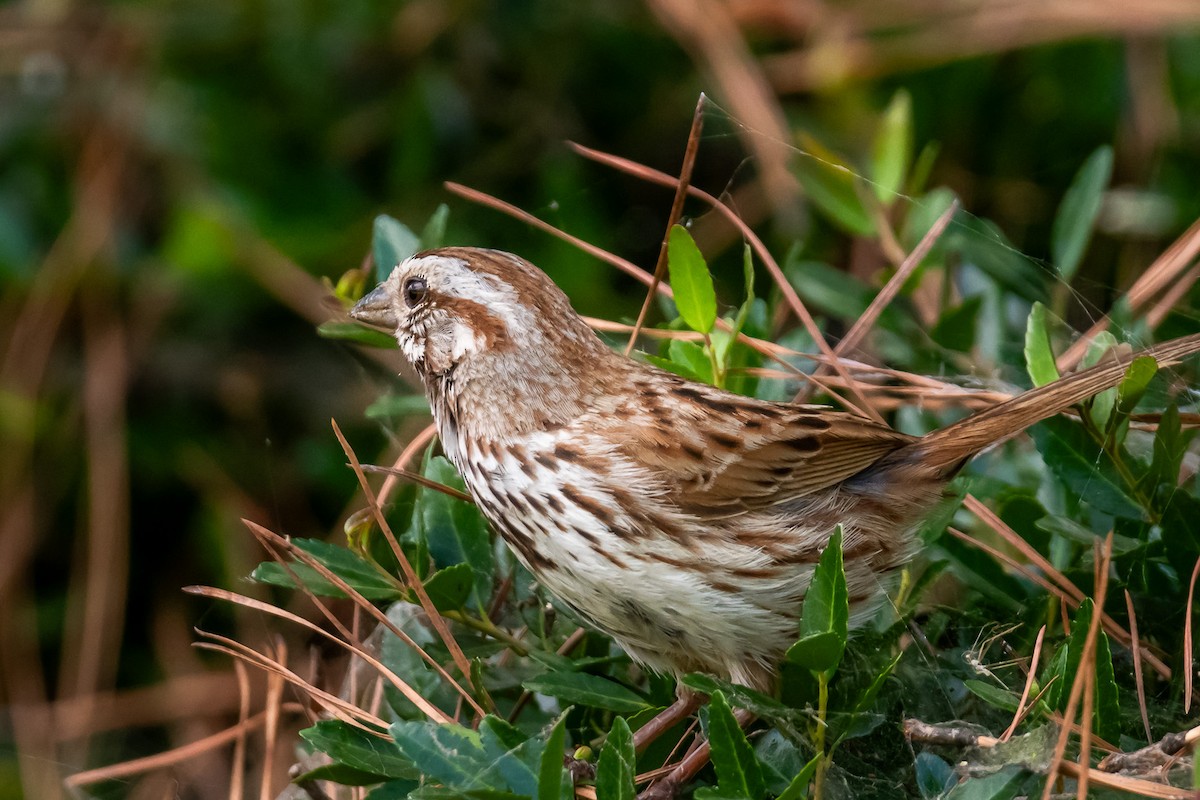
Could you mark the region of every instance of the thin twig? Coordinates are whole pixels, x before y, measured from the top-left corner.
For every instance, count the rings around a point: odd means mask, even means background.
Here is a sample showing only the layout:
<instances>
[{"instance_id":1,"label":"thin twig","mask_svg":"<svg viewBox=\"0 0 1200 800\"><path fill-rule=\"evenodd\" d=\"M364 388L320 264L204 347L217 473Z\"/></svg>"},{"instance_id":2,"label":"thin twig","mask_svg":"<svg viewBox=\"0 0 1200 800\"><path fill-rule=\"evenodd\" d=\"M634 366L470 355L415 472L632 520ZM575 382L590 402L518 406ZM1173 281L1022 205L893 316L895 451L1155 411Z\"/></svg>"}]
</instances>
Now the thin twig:
<instances>
[{"instance_id":1,"label":"thin twig","mask_svg":"<svg viewBox=\"0 0 1200 800\"><path fill-rule=\"evenodd\" d=\"M1148 714L1148 709L1145 692L1145 688L1140 655L1140 644L1136 616L1132 599L1127 588L1124 592L1129 620L1129 624L1136 688L1140 712L1144 727L1147 742L1152 742L1153 740Z\"/></svg>"},{"instance_id":2,"label":"thin twig","mask_svg":"<svg viewBox=\"0 0 1200 800\"><path fill-rule=\"evenodd\" d=\"M477 691L482 691L482 687L474 687L471 680L470 664L442 616L435 607L417 573L409 562L379 505L357 457L335 420L331 420L332 427L355 473L376 521L388 542L409 586L416 596L434 628L447 647L464 680Z\"/></svg>"},{"instance_id":3,"label":"thin twig","mask_svg":"<svg viewBox=\"0 0 1200 800\"><path fill-rule=\"evenodd\" d=\"M623 354L629 356L635 346L639 333L642 328L652 302L667 268L670 234L677 221L681 216L697 154L703 122L703 108L706 97L702 92L695 110L676 189L652 280Z\"/></svg>"}]
</instances>

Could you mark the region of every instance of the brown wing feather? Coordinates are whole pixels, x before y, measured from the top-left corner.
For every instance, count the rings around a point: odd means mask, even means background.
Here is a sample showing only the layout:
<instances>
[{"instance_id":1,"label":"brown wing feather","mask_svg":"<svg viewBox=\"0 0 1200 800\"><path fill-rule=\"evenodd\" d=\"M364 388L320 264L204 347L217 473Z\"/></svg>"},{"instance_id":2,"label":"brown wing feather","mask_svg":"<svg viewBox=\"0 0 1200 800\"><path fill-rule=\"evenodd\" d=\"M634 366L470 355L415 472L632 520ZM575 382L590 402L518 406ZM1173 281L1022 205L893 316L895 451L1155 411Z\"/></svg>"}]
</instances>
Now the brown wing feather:
<instances>
[{"instance_id":1,"label":"brown wing feather","mask_svg":"<svg viewBox=\"0 0 1200 800\"><path fill-rule=\"evenodd\" d=\"M915 441L914 437L826 407L779 404L745 398L698 384L676 380L665 382L657 392L640 392L640 404L648 413L625 428L624 452L672 481L671 493L682 510L702 517L717 518L731 516L816 492L849 478L891 452Z\"/></svg>"}]
</instances>

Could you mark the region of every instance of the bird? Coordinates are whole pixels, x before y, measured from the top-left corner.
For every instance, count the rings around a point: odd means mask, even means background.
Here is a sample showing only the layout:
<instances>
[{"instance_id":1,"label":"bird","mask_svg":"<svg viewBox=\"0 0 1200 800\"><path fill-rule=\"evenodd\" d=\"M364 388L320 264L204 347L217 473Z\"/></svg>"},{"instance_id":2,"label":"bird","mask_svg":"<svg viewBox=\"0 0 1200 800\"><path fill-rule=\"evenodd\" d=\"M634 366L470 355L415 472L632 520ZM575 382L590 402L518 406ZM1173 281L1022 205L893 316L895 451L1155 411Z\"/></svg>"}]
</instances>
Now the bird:
<instances>
[{"instance_id":1,"label":"bird","mask_svg":"<svg viewBox=\"0 0 1200 800\"><path fill-rule=\"evenodd\" d=\"M543 587L588 624L612 637L636 663L675 677L696 671L770 692L784 651L796 640L803 602L817 563L837 525L841 525L851 619L861 620L875 608L891 576L915 555L916 531L943 497L948 483L974 455L1120 382L1134 356L1150 355L1163 367L1200 350L1200 334L1183 337L1076 372L920 437L826 406L757 400L675 375L611 349L575 311L566 296L542 270L515 254L476 247L449 247L424 251L406 259L350 310L352 319L390 331L423 384L442 445L486 519Z\"/></svg>"}]
</instances>

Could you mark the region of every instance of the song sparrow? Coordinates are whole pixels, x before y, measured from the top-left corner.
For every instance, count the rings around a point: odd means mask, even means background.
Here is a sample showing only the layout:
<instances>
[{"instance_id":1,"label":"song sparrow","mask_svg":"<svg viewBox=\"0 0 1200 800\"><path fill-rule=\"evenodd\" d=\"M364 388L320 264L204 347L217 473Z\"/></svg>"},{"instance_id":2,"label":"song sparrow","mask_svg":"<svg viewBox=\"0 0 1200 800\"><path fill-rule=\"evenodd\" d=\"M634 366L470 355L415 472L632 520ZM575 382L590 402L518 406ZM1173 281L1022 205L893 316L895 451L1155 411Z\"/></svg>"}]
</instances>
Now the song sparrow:
<instances>
[{"instance_id":1,"label":"song sparrow","mask_svg":"<svg viewBox=\"0 0 1200 800\"><path fill-rule=\"evenodd\" d=\"M844 525L844 557L852 612L866 613L881 593L882 578L907 561L913 550L914 529L939 499L947 482L973 454L1120 381L1126 365L1112 362L1063 378L920 438L826 407L754 400L688 380L620 355L607 347L571 307L567 298L543 272L514 254L475 248L446 248L418 254L401 264L351 311L354 318L393 330L402 353L422 377L445 451L455 464L484 515L541 583L582 618L613 637L635 660L664 673L706 672L763 690L769 687L782 652L796 637L798 616L816 561L837 524ZM1146 352L1165 364L1200 350L1200 334L1152 347Z\"/></svg>"}]
</instances>

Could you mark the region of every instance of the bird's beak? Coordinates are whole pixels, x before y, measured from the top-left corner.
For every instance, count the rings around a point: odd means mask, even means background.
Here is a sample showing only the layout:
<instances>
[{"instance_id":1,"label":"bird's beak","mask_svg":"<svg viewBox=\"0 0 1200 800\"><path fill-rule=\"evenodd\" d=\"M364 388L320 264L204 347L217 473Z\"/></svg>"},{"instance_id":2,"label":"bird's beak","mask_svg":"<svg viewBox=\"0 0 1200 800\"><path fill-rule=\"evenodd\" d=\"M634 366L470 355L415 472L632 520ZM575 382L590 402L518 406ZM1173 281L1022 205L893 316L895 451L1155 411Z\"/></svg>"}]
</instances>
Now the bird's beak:
<instances>
[{"instance_id":1,"label":"bird's beak","mask_svg":"<svg viewBox=\"0 0 1200 800\"><path fill-rule=\"evenodd\" d=\"M370 325L395 331L398 326L398 321L391 304L389 295L381 284L359 300L350 310L349 314L353 319Z\"/></svg>"}]
</instances>

